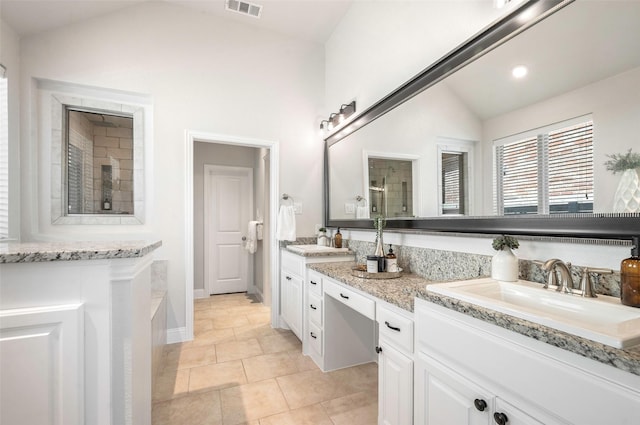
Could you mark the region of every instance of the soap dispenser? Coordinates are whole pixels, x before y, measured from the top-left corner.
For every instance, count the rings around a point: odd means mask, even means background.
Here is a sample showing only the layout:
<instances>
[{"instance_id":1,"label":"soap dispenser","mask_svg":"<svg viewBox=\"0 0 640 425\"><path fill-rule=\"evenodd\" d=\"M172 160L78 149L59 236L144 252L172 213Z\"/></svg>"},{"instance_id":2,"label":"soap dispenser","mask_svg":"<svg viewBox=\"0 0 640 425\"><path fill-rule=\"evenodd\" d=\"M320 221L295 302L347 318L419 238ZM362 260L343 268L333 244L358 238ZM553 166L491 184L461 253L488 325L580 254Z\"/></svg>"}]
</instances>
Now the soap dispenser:
<instances>
[{"instance_id":1,"label":"soap dispenser","mask_svg":"<svg viewBox=\"0 0 640 425\"><path fill-rule=\"evenodd\" d=\"M621 300L622 304L634 307L640 307L640 258L639 253L640 237L636 236L632 237L633 243L631 251L631 257L623 260L620 267L621 279Z\"/></svg>"},{"instance_id":2,"label":"soap dispenser","mask_svg":"<svg viewBox=\"0 0 640 425\"><path fill-rule=\"evenodd\" d=\"M334 247L337 248L342 248L342 234L340 233L340 229L338 226L336 234L334 236Z\"/></svg>"}]
</instances>

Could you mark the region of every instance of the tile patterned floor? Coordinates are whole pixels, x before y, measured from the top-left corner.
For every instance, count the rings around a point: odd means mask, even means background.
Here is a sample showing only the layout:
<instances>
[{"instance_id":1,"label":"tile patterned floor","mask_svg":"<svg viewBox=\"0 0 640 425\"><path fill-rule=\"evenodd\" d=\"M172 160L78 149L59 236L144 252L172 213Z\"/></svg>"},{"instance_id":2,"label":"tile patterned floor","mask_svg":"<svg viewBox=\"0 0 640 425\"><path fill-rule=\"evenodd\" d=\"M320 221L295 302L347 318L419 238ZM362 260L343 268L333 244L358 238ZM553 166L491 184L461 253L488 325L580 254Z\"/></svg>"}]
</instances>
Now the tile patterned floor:
<instances>
[{"instance_id":1,"label":"tile patterned floor","mask_svg":"<svg viewBox=\"0 0 640 425\"><path fill-rule=\"evenodd\" d=\"M230 294L195 300L194 342L166 345L162 367L153 392L153 425L342 425L375 425L377 421L377 365L372 363L328 373L321 372L311 359L301 353L301 342L289 331L270 328L270 309L246 294Z\"/></svg>"}]
</instances>

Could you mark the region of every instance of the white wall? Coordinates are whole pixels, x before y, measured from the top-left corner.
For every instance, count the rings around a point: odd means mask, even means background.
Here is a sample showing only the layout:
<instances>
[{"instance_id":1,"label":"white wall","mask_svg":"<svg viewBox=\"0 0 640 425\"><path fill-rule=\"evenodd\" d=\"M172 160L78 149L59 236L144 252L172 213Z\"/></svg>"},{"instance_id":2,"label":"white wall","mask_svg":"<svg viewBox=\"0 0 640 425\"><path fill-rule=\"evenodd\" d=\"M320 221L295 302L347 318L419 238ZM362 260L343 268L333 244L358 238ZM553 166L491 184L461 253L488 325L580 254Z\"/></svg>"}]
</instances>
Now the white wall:
<instances>
[{"instance_id":1,"label":"white wall","mask_svg":"<svg viewBox=\"0 0 640 425\"><path fill-rule=\"evenodd\" d=\"M280 145L280 191L288 193L304 204L304 214L297 216L300 235L313 233L313 224L321 221L322 147L316 132L317 101L323 97L323 51L322 46L251 28L165 2L149 2L108 15L23 39L21 44L23 117L22 126L23 179L22 190L23 235L26 240L41 238L76 239L125 239L151 237L163 239L163 246L157 255L168 260L168 327L175 328L185 327L185 245L185 216L185 174L185 130L277 141ZM32 125L34 77L147 94L153 98L153 193L145 194L153 208L146 223L140 226L39 226L36 216L49 213L40 209L39 190L39 173L47 173L47 164L37 164L36 150L48 148L38 145Z\"/></svg>"},{"instance_id":2,"label":"white wall","mask_svg":"<svg viewBox=\"0 0 640 425\"><path fill-rule=\"evenodd\" d=\"M362 111L402 84L495 20L510 8L499 10L493 8L493 0L464 0L458 1L435 0L431 1L355 1L326 44L326 102L327 112L336 112L341 104L356 98L358 112Z\"/></svg>"},{"instance_id":3,"label":"white wall","mask_svg":"<svg viewBox=\"0 0 640 425\"><path fill-rule=\"evenodd\" d=\"M337 110L340 104L352 99L357 99L358 111L362 111L442 56L507 12L509 8L498 11L491 8L491 1L429 1L425 2L355 2L326 45L326 107L328 112ZM534 242L524 241L517 253L519 257L526 259L545 259L555 257L571 261L577 265L589 265L619 269L620 260L627 257L629 250L623 247L597 246L583 245L555 242ZM444 235L404 235L387 232L385 242L390 243L491 255L491 237L460 237ZM344 238L373 241L373 232L353 231L344 230Z\"/></svg>"},{"instance_id":4,"label":"white wall","mask_svg":"<svg viewBox=\"0 0 640 425\"><path fill-rule=\"evenodd\" d=\"M4 21L0 21L0 63L5 66L8 80L8 122L9 152L9 235L10 239L19 239L20 235L20 122L20 61L19 38L13 29L7 25Z\"/></svg>"}]
</instances>

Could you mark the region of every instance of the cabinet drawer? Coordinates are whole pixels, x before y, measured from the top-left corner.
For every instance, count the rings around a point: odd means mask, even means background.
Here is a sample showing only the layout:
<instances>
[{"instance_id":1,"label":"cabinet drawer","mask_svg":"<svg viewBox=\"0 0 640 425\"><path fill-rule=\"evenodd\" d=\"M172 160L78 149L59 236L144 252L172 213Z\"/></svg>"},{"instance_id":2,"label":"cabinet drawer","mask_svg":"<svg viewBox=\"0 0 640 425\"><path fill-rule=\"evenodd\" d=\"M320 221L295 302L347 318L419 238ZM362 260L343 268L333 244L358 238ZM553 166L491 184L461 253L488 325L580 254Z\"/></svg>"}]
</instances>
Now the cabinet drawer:
<instances>
[{"instance_id":1,"label":"cabinet drawer","mask_svg":"<svg viewBox=\"0 0 640 425\"><path fill-rule=\"evenodd\" d=\"M294 254L290 252L285 250L281 250L281 270L289 272L301 277L304 276L305 261L303 257Z\"/></svg>"},{"instance_id":2,"label":"cabinet drawer","mask_svg":"<svg viewBox=\"0 0 640 425\"><path fill-rule=\"evenodd\" d=\"M354 310L370 319L375 320L375 302L372 300L351 290L341 286L325 278L323 282L324 288L324 292L333 298L348 306Z\"/></svg>"},{"instance_id":3,"label":"cabinet drawer","mask_svg":"<svg viewBox=\"0 0 640 425\"><path fill-rule=\"evenodd\" d=\"M378 306L377 313L377 320L379 324L379 334L396 346L396 347L409 353L413 352L414 325L413 320L382 306Z\"/></svg>"},{"instance_id":4,"label":"cabinet drawer","mask_svg":"<svg viewBox=\"0 0 640 425\"><path fill-rule=\"evenodd\" d=\"M309 292L308 301L308 314L311 321L317 326L322 327L322 299L318 296Z\"/></svg>"},{"instance_id":5,"label":"cabinet drawer","mask_svg":"<svg viewBox=\"0 0 640 425\"><path fill-rule=\"evenodd\" d=\"M311 322L309 324L309 333L308 338L310 345L311 349L321 357L323 355L322 330L317 326Z\"/></svg>"},{"instance_id":6,"label":"cabinet drawer","mask_svg":"<svg viewBox=\"0 0 640 425\"><path fill-rule=\"evenodd\" d=\"M323 275L313 270L309 270L307 280L307 287L310 293L313 293L321 297L322 295L322 283Z\"/></svg>"}]
</instances>

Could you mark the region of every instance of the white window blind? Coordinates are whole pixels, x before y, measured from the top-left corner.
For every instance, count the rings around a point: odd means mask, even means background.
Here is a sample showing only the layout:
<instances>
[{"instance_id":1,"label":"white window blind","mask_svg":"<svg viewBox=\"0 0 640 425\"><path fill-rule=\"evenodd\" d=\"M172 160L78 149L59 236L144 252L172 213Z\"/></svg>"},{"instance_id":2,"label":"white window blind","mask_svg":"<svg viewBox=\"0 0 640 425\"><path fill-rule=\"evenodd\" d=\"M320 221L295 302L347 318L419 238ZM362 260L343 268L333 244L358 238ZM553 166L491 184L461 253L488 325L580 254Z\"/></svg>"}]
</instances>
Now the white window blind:
<instances>
[{"instance_id":1,"label":"white window blind","mask_svg":"<svg viewBox=\"0 0 640 425\"><path fill-rule=\"evenodd\" d=\"M574 121L557 124L555 130L545 126L545 132L534 135L528 131L525 138L515 141L512 135L508 141L496 141L496 212L501 215L516 214L541 214L593 212L593 122L589 120Z\"/></svg>"},{"instance_id":2,"label":"white window blind","mask_svg":"<svg viewBox=\"0 0 640 425\"><path fill-rule=\"evenodd\" d=\"M0 239L8 238L9 234L9 191L8 168L9 164L8 155L8 81L4 73L4 67L0 66Z\"/></svg>"},{"instance_id":3,"label":"white window blind","mask_svg":"<svg viewBox=\"0 0 640 425\"><path fill-rule=\"evenodd\" d=\"M464 163L464 153L442 153L442 214L465 214L465 204L464 187L465 179L464 172L465 168Z\"/></svg>"}]
</instances>

